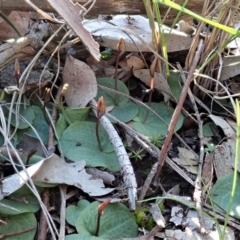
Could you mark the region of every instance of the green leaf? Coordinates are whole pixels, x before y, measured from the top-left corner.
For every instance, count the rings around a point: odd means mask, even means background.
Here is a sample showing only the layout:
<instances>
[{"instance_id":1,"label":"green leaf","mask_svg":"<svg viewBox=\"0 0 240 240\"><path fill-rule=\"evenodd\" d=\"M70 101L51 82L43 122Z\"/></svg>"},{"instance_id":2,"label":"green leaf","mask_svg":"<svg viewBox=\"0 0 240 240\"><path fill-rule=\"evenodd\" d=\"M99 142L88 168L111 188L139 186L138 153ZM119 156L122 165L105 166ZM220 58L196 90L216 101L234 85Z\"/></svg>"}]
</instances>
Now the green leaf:
<instances>
[{"instance_id":1,"label":"green leaf","mask_svg":"<svg viewBox=\"0 0 240 240\"><path fill-rule=\"evenodd\" d=\"M109 48L107 48L107 49L101 52L101 58L105 60L109 59L112 54L113 54L113 50Z\"/></svg>"},{"instance_id":2,"label":"green leaf","mask_svg":"<svg viewBox=\"0 0 240 240\"><path fill-rule=\"evenodd\" d=\"M113 203L108 205L104 211L103 215L101 216L100 221L99 237L105 239L110 239L112 240L127 237L129 238L138 236L138 227L135 221L135 219L126 206L120 203ZM77 219L76 226L77 231L82 235L87 236L94 236L96 231L97 221L97 217L98 213L97 209L99 205L99 202L93 202L87 207L82 211L81 216Z\"/></svg>"},{"instance_id":3,"label":"green leaf","mask_svg":"<svg viewBox=\"0 0 240 240\"><path fill-rule=\"evenodd\" d=\"M134 103L130 102L129 102L125 104L120 106L115 106L111 112L110 113L115 117L121 121L125 123L130 121L138 114L139 110L138 105ZM111 118L111 122L116 123L116 121L112 119Z\"/></svg>"},{"instance_id":4,"label":"green leaf","mask_svg":"<svg viewBox=\"0 0 240 240\"><path fill-rule=\"evenodd\" d=\"M206 137L210 137L214 136L214 134L210 126L210 124L215 124L213 122L209 122L203 125L203 136Z\"/></svg>"},{"instance_id":5,"label":"green leaf","mask_svg":"<svg viewBox=\"0 0 240 240\"><path fill-rule=\"evenodd\" d=\"M4 199L0 201L0 214L3 215L18 215L24 213L31 212L35 213L36 212L40 209L39 203L35 196L32 194L28 194L30 195L15 197L11 195L7 198L4 198Z\"/></svg>"},{"instance_id":6,"label":"green leaf","mask_svg":"<svg viewBox=\"0 0 240 240\"><path fill-rule=\"evenodd\" d=\"M179 72L176 72L170 71L170 75L168 77L168 82L167 82L172 93L174 97L178 100L179 100L182 90L182 88L180 84L181 82L181 77Z\"/></svg>"},{"instance_id":7,"label":"green leaf","mask_svg":"<svg viewBox=\"0 0 240 240\"><path fill-rule=\"evenodd\" d=\"M37 226L37 222L35 217L34 214L30 213L23 213L25 214L21 214L14 216L8 216L6 220L5 220L6 224L1 224L0 231L1 236L3 234L8 235L3 239L6 240L33 240L36 232ZM4 219L0 215L2 221L4 221Z\"/></svg>"},{"instance_id":8,"label":"green leaf","mask_svg":"<svg viewBox=\"0 0 240 240\"><path fill-rule=\"evenodd\" d=\"M37 106L31 106L31 108L34 113L34 119L32 123L33 126L43 142L43 143L47 144L48 140L48 134L45 133L47 133L49 128L48 123L47 123L43 113L43 109ZM25 133L34 138L38 138L32 129L33 128L28 128L25 132Z\"/></svg>"},{"instance_id":9,"label":"green leaf","mask_svg":"<svg viewBox=\"0 0 240 240\"><path fill-rule=\"evenodd\" d=\"M116 102L115 101L115 93L99 88L98 91L96 98L96 102L102 95L104 98L105 102L107 106L119 105L123 105L127 103L128 102L128 98L125 97L120 95L117 95ZM115 80L112 78L99 78L97 81L98 84L106 87L112 89L114 89ZM117 89L118 91L127 95L129 95L129 91L125 84L121 81L118 80L117 83Z\"/></svg>"},{"instance_id":10,"label":"green leaf","mask_svg":"<svg viewBox=\"0 0 240 240\"><path fill-rule=\"evenodd\" d=\"M174 110L173 108L169 107L163 102L159 103L151 103L151 109L155 111L166 123L163 122L161 119L151 112L149 112L148 119L144 122L143 122L145 118L147 110L144 106L139 106L139 111L138 115L134 118L133 128L140 133L150 137L154 136L159 135L165 136L167 134L168 126L166 124L169 124L171 120ZM181 113L180 115L177 124L174 131L178 131L181 127L183 123L184 117Z\"/></svg>"},{"instance_id":11,"label":"green leaf","mask_svg":"<svg viewBox=\"0 0 240 240\"><path fill-rule=\"evenodd\" d=\"M29 127L29 124L24 121L20 118L20 116L24 117L30 124L32 124L35 116L32 108L28 106L25 106L21 105L19 109L19 115L17 115L17 120L15 113L12 112L11 119L11 126L12 124L15 128L17 126L18 129L25 129ZM9 111L10 110L5 108L4 111L6 119L8 120ZM15 106L16 108L16 105ZM18 123L18 126L17 124Z\"/></svg>"},{"instance_id":12,"label":"green leaf","mask_svg":"<svg viewBox=\"0 0 240 240\"><path fill-rule=\"evenodd\" d=\"M87 117L89 113L89 109L91 108L87 107L84 107L86 108L66 108L66 112L71 122L74 123L76 121L82 121L86 120Z\"/></svg>"},{"instance_id":13,"label":"green leaf","mask_svg":"<svg viewBox=\"0 0 240 240\"><path fill-rule=\"evenodd\" d=\"M212 203L215 210L222 212L221 208L227 211L228 211L231 196L234 173L230 173L218 179L211 190L210 195L212 199L216 204ZM240 219L240 174L238 173L236 186L235 195L234 195L232 207L230 211L230 215L239 219ZM218 205L221 207L219 209Z\"/></svg>"},{"instance_id":14,"label":"green leaf","mask_svg":"<svg viewBox=\"0 0 240 240\"><path fill-rule=\"evenodd\" d=\"M56 130L58 138L60 139L63 132L66 128L67 128L68 124L63 114L62 115L60 112L59 117L56 123Z\"/></svg>"},{"instance_id":15,"label":"green leaf","mask_svg":"<svg viewBox=\"0 0 240 240\"><path fill-rule=\"evenodd\" d=\"M105 239L98 237L90 236L86 236L79 234L73 234L65 236L65 240L105 240Z\"/></svg>"},{"instance_id":16,"label":"green leaf","mask_svg":"<svg viewBox=\"0 0 240 240\"><path fill-rule=\"evenodd\" d=\"M84 122L76 122L70 125L63 133L60 139L60 143L65 157L73 161L85 160L87 165L93 167L105 167L114 172L119 171L120 167L115 153L108 136L104 129L99 124L99 135L101 143L103 150L102 152L99 150L98 145L95 128L96 128L96 123L92 122L82 121Z\"/></svg>"},{"instance_id":17,"label":"green leaf","mask_svg":"<svg viewBox=\"0 0 240 240\"><path fill-rule=\"evenodd\" d=\"M82 200L80 200L77 204L77 206L73 205L69 205L66 210L66 220L70 225L75 226L76 224L76 222L82 211L89 205L90 205L89 201L88 201L84 199Z\"/></svg>"}]
</instances>

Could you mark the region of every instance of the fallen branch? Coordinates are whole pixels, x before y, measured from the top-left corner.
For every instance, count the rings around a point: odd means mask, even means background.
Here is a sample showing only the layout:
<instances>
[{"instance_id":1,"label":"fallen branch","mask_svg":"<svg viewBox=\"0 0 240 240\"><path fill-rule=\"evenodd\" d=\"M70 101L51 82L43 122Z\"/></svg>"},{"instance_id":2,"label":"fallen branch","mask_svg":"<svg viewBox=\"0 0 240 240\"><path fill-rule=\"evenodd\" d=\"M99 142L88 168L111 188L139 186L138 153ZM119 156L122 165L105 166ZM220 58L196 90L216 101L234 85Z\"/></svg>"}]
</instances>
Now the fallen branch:
<instances>
[{"instance_id":1,"label":"fallen branch","mask_svg":"<svg viewBox=\"0 0 240 240\"><path fill-rule=\"evenodd\" d=\"M135 210L136 208L137 194L137 185L135 175L130 161L121 139L112 124L108 119L107 117L103 116L102 116L99 121L107 133L111 142L113 146L119 162L121 169L121 175L122 173L124 183L127 190L128 199L129 205L130 210ZM90 101L93 107L97 104L95 100ZM92 109L95 115L97 114L95 109L96 108L92 107Z\"/></svg>"},{"instance_id":2,"label":"fallen branch","mask_svg":"<svg viewBox=\"0 0 240 240\"><path fill-rule=\"evenodd\" d=\"M116 1L112 0L97 0L95 5L87 15L86 18L93 18L100 14L104 14L108 15L113 14L146 14L145 8L142 0L134 0L136 1L128 0L120 0ZM33 11L33 9L23 0L0 0L1 11ZM199 14L201 14L203 8L204 0L189 0L187 6L185 7ZM34 0L33 3L39 8L44 11L49 12L56 12L47 0ZM165 22L173 22L174 18L176 17L178 12L174 10L172 10L168 13L168 17ZM168 7L159 4L159 8L161 11L161 15L164 17L168 10ZM89 1L86 0L73 0L73 2L83 5ZM180 18L185 20L190 18L188 15L182 14ZM176 0L175 3L179 4L183 6L184 0Z\"/></svg>"}]
</instances>

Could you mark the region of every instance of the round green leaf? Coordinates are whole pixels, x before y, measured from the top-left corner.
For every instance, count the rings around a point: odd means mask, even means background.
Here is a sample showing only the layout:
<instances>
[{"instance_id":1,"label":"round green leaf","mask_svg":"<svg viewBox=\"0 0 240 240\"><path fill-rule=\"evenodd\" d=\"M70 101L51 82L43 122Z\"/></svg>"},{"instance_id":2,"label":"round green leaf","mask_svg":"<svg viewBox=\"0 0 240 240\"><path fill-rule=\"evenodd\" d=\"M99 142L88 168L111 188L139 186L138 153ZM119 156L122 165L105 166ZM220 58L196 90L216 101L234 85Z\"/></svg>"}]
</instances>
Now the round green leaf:
<instances>
[{"instance_id":1,"label":"round green leaf","mask_svg":"<svg viewBox=\"0 0 240 240\"><path fill-rule=\"evenodd\" d=\"M32 112L33 110L34 116L34 118L32 122L33 129L34 127L36 131L43 142L43 143L47 144L48 138L48 134L45 133L48 132L49 127L44 116L43 111L44 110L37 106L31 106L30 108ZM22 133L26 134L34 138L35 138L39 139L31 127L28 126L29 128L23 130L19 130L17 134L18 135L20 134L21 137Z\"/></svg>"},{"instance_id":2,"label":"round green leaf","mask_svg":"<svg viewBox=\"0 0 240 240\"><path fill-rule=\"evenodd\" d=\"M131 102L129 102L125 104L120 106L115 106L111 112L110 113L114 116L121 121L125 123L130 121L137 115L139 110L138 105ZM112 119L111 120L114 124L116 121Z\"/></svg>"},{"instance_id":3,"label":"round green leaf","mask_svg":"<svg viewBox=\"0 0 240 240\"><path fill-rule=\"evenodd\" d=\"M224 209L227 213L231 197L234 173L230 173L218 179L211 190L210 195L213 201L213 205L214 209L221 212L223 211L220 209ZM240 174L238 173L236 186L235 195L234 195L232 207L230 211L230 215L239 219L240 219ZM221 208L220 208L218 206L222 207ZM214 204L215 201L216 204Z\"/></svg>"},{"instance_id":4,"label":"round green leaf","mask_svg":"<svg viewBox=\"0 0 240 240\"><path fill-rule=\"evenodd\" d=\"M151 112L150 111L146 121L144 122L147 110L148 109L143 106L139 106L139 112L137 116L132 120L136 121L133 124L133 128L140 133L150 137L150 138L157 135L163 135L163 136L167 134L168 126L167 124L169 124L171 120L174 110L173 108L169 107L163 102L159 103L151 103L151 109L155 111L162 119L162 120L153 113ZM183 123L184 117L181 113L174 131L176 131L180 129Z\"/></svg>"},{"instance_id":5,"label":"round green leaf","mask_svg":"<svg viewBox=\"0 0 240 240\"><path fill-rule=\"evenodd\" d=\"M3 239L10 240L33 240L36 232L37 226L37 222L35 217L34 214L30 213L23 213L25 214L21 214L14 216L8 216L6 220L6 224L1 224L0 231L0 235L4 234L7 236Z\"/></svg>"},{"instance_id":6,"label":"round green leaf","mask_svg":"<svg viewBox=\"0 0 240 240\"><path fill-rule=\"evenodd\" d=\"M18 114L16 118L16 114L12 112L11 119L11 126L12 124L15 128L17 126L18 129L25 129L29 127L29 126L29 122L30 124L32 124L35 116L34 113L33 109L31 107L27 106L20 105L19 112L19 116ZM5 114L5 118L6 116L8 121L8 118L9 110L8 109L6 110L7 114ZM21 119L20 116L24 118L28 121L28 123Z\"/></svg>"},{"instance_id":7,"label":"round green leaf","mask_svg":"<svg viewBox=\"0 0 240 240\"><path fill-rule=\"evenodd\" d=\"M125 97L120 95L117 95L116 94L106 90L99 88L98 91L96 99L97 102L102 95L104 98L107 106L119 105L123 105L127 103L128 102L128 98ZM112 78L99 78L97 81L98 84L112 89L115 89L115 80ZM117 83L117 91L118 91L127 95L129 95L129 91L125 84L121 81L118 80ZM116 96L116 99L115 97Z\"/></svg>"},{"instance_id":8,"label":"round green leaf","mask_svg":"<svg viewBox=\"0 0 240 240\"><path fill-rule=\"evenodd\" d=\"M31 191L26 185L23 185L23 186L13 193L6 197L2 200L0 202L0 215L17 215L22 213L31 212L37 212L40 208L39 204L36 198ZM40 194L41 193L43 189L38 187L37 188Z\"/></svg>"},{"instance_id":9,"label":"round green leaf","mask_svg":"<svg viewBox=\"0 0 240 240\"><path fill-rule=\"evenodd\" d=\"M65 236L65 240L105 240L105 239L98 237L91 236L87 236L79 234L73 234Z\"/></svg>"},{"instance_id":10,"label":"round green leaf","mask_svg":"<svg viewBox=\"0 0 240 240\"><path fill-rule=\"evenodd\" d=\"M98 144L96 134L96 123L83 121L84 122L76 122L70 125L63 133L60 139L60 143L65 157L73 161L85 160L87 165L93 167L103 167L107 168L111 171L115 172L121 170L116 156L108 136L104 129L99 124L99 135L103 151L99 151Z\"/></svg>"},{"instance_id":11,"label":"round green leaf","mask_svg":"<svg viewBox=\"0 0 240 240\"><path fill-rule=\"evenodd\" d=\"M66 210L66 220L70 225L75 226L77 220L83 210L90 204L88 200L82 199L84 200L80 200L77 204L77 206L73 205L69 205Z\"/></svg>"},{"instance_id":12,"label":"round green leaf","mask_svg":"<svg viewBox=\"0 0 240 240\"><path fill-rule=\"evenodd\" d=\"M211 137L215 135L212 130L210 126L210 124L215 124L211 122L209 122L203 125L203 136L206 137Z\"/></svg>"},{"instance_id":13,"label":"round green leaf","mask_svg":"<svg viewBox=\"0 0 240 240\"><path fill-rule=\"evenodd\" d=\"M66 112L68 117L73 124L76 121L82 121L86 120L87 116L88 116L89 110L90 108L88 107L84 107L86 108L66 108Z\"/></svg>"},{"instance_id":14,"label":"round green leaf","mask_svg":"<svg viewBox=\"0 0 240 240\"><path fill-rule=\"evenodd\" d=\"M59 117L56 123L56 130L58 138L60 138L64 130L67 128L68 124L63 114L59 114Z\"/></svg>"},{"instance_id":15,"label":"round green leaf","mask_svg":"<svg viewBox=\"0 0 240 240\"><path fill-rule=\"evenodd\" d=\"M101 216L100 221L99 237L105 239L117 239L126 237L130 238L132 237L136 237L138 233L138 227L135 221L135 219L126 206L121 203L113 203L108 205L104 211L103 215ZM82 211L81 216L77 219L76 226L77 231L82 235L87 236L94 236L96 231L97 223L98 210L97 209L100 203L98 202L93 202L87 207Z\"/></svg>"},{"instance_id":16,"label":"round green leaf","mask_svg":"<svg viewBox=\"0 0 240 240\"><path fill-rule=\"evenodd\" d=\"M167 79L168 79L168 84L171 91L174 97L178 100L179 100L182 90L182 88L180 84L182 81L181 77L179 72L176 72L170 71L170 74Z\"/></svg>"}]
</instances>

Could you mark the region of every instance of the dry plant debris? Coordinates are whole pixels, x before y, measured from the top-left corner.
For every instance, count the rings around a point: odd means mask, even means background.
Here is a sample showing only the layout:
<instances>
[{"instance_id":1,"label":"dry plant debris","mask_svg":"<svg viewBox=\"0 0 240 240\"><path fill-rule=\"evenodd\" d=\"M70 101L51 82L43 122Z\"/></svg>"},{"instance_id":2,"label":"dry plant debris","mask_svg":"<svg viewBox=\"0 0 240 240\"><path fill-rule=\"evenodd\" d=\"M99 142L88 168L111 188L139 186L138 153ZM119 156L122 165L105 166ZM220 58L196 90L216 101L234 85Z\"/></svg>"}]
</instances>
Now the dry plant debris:
<instances>
[{"instance_id":1,"label":"dry plant debris","mask_svg":"<svg viewBox=\"0 0 240 240\"><path fill-rule=\"evenodd\" d=\"M230 37L218 28L211 28L202 22L196 25L182 20L172 28L150 20L140 15L131 16L125 15L109 16L88 20L87 14L94 5L95 1L80 5L67 0L55 1L47 0L58 15L42 12L37 6L26 0L39 14L13 12L6 15L23 37L20 38L5 21L0 21L0 85L1 89L0 98L0 171L1 175L0 194L0 238L23 239L110 239L221 239L237 239L240 235L239 190L239 177L235 181L235 194L232 198L232 182L239 173L240 164L235 162L238 147L237 138L239 134L239 105L234 101L239 95L239 37L230 43L225 40ZM203 7L207 18L215 17L219 23L238 28L240 23L234 16L239 6L231 7L235 3L230 0L231 5L226 5L226 10L234 12L233 16L228 18L225 11L221 11L221 1L216 1L215 10L208 0ZM156 29L155 36L161 37L161 42L155 43L150 25ZM167 43L164 47L164 37Z\"/></svg>"}]
</instances>

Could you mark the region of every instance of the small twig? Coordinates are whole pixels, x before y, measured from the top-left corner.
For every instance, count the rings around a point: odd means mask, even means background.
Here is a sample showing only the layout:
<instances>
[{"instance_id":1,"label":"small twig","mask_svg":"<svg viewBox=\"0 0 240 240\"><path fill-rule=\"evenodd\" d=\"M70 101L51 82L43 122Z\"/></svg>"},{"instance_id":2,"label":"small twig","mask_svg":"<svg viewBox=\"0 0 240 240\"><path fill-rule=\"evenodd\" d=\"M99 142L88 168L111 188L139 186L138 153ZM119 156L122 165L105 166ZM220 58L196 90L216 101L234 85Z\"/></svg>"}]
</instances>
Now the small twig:
<instances>
[{"instance_id":1,"label":"small twig","mask_svg":"<svg viewBox=\"0 0 240 240\"><path fill-rule=\"evenodd\" d=\"M154 182L157 182L158 179L163 165L165 161L168 149L169 146L178 120L178 118L181 112L182 107L188 92L188 89L192 80L193 75L197 65L202 49L203 44L203 40L200 40L199 46L189 71L187 79L182 90L182 92L180 98L173 115L170 123L169 126L167 135L161 150L158 160L159 165L157 173L155 177Z\"/></svg>"},{"instance_id":2,"label":"small twig","mask_svg":"<svg viewBox=\"0 0 240 240\"><path fill-rule=\"evenodd\" d=\"M203 208L204 212L205 212L211 216L223 222L227 221L226 220L226 217L224 213L223 213L212 211L212 206L211 206L206 203L204 203L204 207ZM238 220L237 222L235 218L234 220L234 218L230 216L229 218L228 225L234 228L239 231L240 231L240 224Z\"/></svg>"},{"instance_id":3,"label":"small twig","mask_svg":"<svg viewBox=\"0 0 240 240\"><path fill-rule=\"evenodd\" d=\"M43 210L41 210L40 214L40 218L38 231L38 235L37 239L40 240L46 240L47 238L48 227L47 216L45 214ZM50 193L49 188L45 188L43 193L42 196L42 201L46 208L47 209L49 209L49 205Z\"/></svg>"},{"instance_id":4,"label":"small twig","mask_svg":"<svg viewBox=\"0 0 240 240\"><path fill-rule=\"evenodd\" d=\"M160 150L156 147L147 139L135 131L133 129L110 114L106 112L106 116L108 116L113 119L124 129L126 133L130 136L152 156L152 157L156 158L160 155ZM156 174L158 162L157 161L156 165L154 164L148 175L147 179L145 181L140 193L139 200L143 200L149 187L154 176ZM194 182L193 181L176 163L169 158L167 156L166 161L166 163L176 172L181 176L188 182L193 186L194 186Z\"/></svg>"},{"instance_id":5,"label":"small twig","mask_svg":"<svg viewBox=\"0 0 240 240\"><path fill-rule=\"evenodd\" d=\"M203 204L202 201L202 186L201 181L203 165L204 154L203 139L203 133L202 122L196 103L194 97L190 88L188 90L188 94L191 101L197 118L199 129L199 142L200 154L198 163L198 167L197 176L195 182L195 187L193 197L194 200L198 209L202 209ZM204 221L204 216L203 218L202 212L198 211L198 214L201 227L201 233L206 233L206 229ZM182 69L179 63L177 63L177 66L180 72L183 82L186 83L186 79Z\"/></svg>"},{"instance_id":6,"label":"small twig","mask_svg":"<svg viewBox=\"0 0 240 240\"><path fill-rule=\"evenodd\" d=\"M130 210L135 210L136 208L137 194L137 185L135 175L130 161L121 139L111 123L106 116L102 116L100 120L100 123L107 133L116 153L121 169L121 173L123 177L123 180L127 190L128 200ZM97 112L95 108L93 108L97 105L95 100L91 100L92 110L96 117L97 117Z\"/></svg>"},{"instance_id":7,"label":"small twig","mask_svg":"<svg viewBox=\"0 0 240 240\"><path fill-rule=\"evenodd\" d=\"M60 217L60 225L59 236L59 240L64 240L65 238L65 226L66 210L66 197L67 187L69 186L65 185L61 185L59 186L61 199Z\"/></svg>"}]
</instances>

